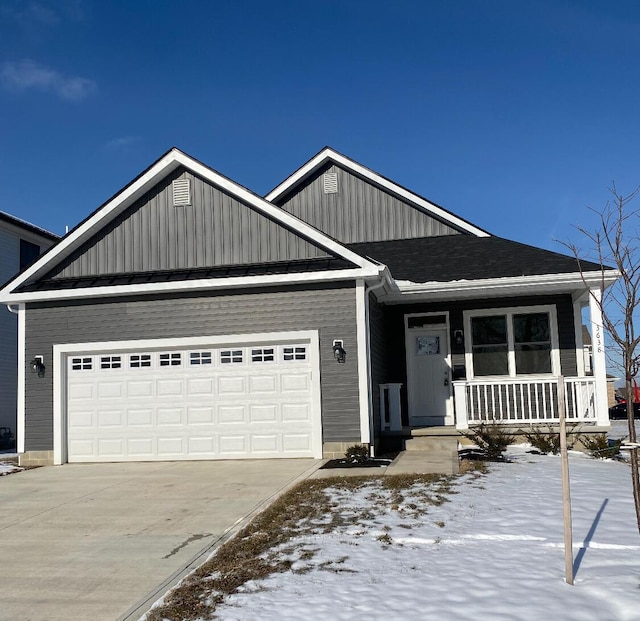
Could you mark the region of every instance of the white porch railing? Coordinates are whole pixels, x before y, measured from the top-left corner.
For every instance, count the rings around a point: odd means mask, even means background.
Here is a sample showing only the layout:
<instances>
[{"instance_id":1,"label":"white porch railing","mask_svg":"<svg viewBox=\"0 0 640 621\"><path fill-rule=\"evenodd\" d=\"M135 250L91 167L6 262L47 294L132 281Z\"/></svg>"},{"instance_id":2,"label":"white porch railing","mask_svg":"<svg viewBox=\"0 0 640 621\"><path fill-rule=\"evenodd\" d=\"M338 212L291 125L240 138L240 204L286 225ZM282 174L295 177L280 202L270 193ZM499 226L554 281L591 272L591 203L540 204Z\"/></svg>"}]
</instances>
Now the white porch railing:
<instances>
[{"instance_id":1,"label":"white porch railing","mask_svg":"<svg viewBox=\"0 0 640 621\"><path fill-rule=\"evenodd\" d=\"M492 422L510 424L557 423L559 418L557 388L558 378L506 378L491 380L480 379L454 382L454 392L457 429L465 429L472 425L484 422ZM594 377L565 377L565 404L566 420L570 422L597 422L596 399L596 383Z\"/></svg>"}]
</instances>

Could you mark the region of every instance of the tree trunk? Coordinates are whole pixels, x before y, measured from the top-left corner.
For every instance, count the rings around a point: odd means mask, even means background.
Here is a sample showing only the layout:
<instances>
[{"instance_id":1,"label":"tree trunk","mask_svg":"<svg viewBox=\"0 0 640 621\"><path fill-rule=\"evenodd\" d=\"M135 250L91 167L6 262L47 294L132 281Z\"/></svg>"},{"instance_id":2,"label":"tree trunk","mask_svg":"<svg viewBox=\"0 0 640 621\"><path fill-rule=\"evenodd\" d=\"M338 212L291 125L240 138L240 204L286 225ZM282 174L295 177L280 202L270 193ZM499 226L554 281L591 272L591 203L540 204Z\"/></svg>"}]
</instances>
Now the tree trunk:
<instances>
[{"instance_id":1,"label":"tree trunk","mask_svg":"<svg viewBox=\"0 0 640 621\"><path fill-rule=\"evenodd\" d=\"M630 451L630 459L633 493L638 529L640 532L640 480L638 466L638 449L634 446ZM634 413L634 394L632 378L626 377L626 396L627 414L629 434L629 440L631 444L637 443L636 435Z\"/></svg>"}]
</instances>

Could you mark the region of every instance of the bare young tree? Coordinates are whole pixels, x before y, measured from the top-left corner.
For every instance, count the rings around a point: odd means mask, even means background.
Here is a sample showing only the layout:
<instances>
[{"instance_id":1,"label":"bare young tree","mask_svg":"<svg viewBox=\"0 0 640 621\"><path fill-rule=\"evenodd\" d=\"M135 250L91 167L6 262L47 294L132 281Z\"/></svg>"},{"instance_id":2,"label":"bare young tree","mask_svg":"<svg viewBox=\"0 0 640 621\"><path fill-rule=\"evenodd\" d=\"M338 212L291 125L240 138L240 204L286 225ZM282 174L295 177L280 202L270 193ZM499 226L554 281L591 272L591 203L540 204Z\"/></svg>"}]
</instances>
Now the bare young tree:
<instances>
[{"instance_id":1,"label":"bare young tree","mask_svg":"<svg viewBox=\"0 0 640 621\"><path fill-rule=\"evenodd\" d=\"M619 355L621 369L624 374L629 435L631 469L633 492L638 528L640 532L640 481L638 467L638 454L634 415L634 380L640 370L640 329L636 330L633 320L640 321L640 210L630 206L640 191L640 187L627 196L618 193L614 184L610 189L612 197L601 211L592 210L598 217L598 227L594 232L581 227L576 227L589 241L596 262L600 264L602 272L601 298L586 283L577 245L570 243L564 244L576 257L581 274L590 294L601 310L604 329L610 343ZM617 282L605 288L604 273L612 267L616 268L620 275Z\"/></svg>"}]
</instances>

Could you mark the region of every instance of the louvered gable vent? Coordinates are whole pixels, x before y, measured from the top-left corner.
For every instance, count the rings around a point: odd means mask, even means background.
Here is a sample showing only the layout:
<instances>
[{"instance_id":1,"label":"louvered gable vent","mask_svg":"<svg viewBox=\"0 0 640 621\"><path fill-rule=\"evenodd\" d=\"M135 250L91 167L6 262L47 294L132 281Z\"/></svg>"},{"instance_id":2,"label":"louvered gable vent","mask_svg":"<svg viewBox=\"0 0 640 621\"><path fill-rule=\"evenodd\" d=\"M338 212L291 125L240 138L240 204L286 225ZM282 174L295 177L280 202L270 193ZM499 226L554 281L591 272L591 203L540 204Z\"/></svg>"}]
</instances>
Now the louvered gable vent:
<instances>
[{"instance_id":1,"label":"louvered gable vent","mask_svg":"<svg viewBox=\"0 0 640 621\"><path fill-rule=\"evenodd\" d=\"M190 179L177 179L172 182L173 198L173 205L176 206L191 205L190 188Z\"/></svg>"},{"instance_id":2,"label":"louvered gable vent","mask_svg":"<svg viewBox=\"0 0 640 621\"><path fill-rule=\"evenodd\" d=\"M324 193L329 194L338 193L338 183L337 172L328 172L323 175Z\"/></svg>"}]
</instances>

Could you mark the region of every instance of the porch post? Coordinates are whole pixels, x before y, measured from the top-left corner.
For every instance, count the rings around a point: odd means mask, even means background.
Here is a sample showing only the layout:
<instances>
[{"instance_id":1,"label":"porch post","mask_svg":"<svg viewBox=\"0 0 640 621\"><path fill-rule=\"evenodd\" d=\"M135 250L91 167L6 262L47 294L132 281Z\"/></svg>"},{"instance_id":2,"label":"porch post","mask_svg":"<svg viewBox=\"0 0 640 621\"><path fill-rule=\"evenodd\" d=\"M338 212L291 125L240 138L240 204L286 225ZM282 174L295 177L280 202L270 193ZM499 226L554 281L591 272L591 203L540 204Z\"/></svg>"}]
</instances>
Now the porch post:
<instances>
[{"instance_id":1,"label":"porch post","mask_svg":"<svg viewBox=\"0 0 640 621\"><path fill-rule=\"evenodd\" d=\"M607 390L606 367L605 349L604 340L604 332L601 309L599 304L602 298L602 291L599 289L592 289L589 298L591 328L592 348L593 374L595 381L595 392L597 424L601 426L609 426Z\"/></svg>"},{"instance_id":2,"label":"porch post","mask_svg":"<svg viewBox=\"0 0 640 621\"><path fill-rule=\"evenodd\" d=\"M455 412L456 428L464 430L469 428L467 413L466 388L466 381L453 381L454 397L454 404Z\"/></svg>"}]
</instances>

